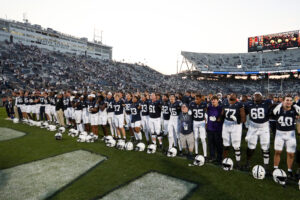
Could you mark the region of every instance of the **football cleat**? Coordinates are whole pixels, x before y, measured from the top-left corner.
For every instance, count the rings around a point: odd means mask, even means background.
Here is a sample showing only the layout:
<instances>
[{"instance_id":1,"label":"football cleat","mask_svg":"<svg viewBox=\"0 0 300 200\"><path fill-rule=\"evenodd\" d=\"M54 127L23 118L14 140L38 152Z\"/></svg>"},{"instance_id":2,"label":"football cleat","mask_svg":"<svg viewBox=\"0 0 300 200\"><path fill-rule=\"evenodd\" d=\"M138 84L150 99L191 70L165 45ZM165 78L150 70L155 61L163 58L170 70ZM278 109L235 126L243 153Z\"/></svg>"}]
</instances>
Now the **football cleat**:
<instances>
[{"instance_id":1,"label":"football cleat","mask_svg":"<svg viewBox=\"0 0 300 200\"><path fill-rule=\"evenodd\" d=\"M13 121L13 123L19 123L19 119L18 118L14 118Z\"/></svg>"}]
</instances>

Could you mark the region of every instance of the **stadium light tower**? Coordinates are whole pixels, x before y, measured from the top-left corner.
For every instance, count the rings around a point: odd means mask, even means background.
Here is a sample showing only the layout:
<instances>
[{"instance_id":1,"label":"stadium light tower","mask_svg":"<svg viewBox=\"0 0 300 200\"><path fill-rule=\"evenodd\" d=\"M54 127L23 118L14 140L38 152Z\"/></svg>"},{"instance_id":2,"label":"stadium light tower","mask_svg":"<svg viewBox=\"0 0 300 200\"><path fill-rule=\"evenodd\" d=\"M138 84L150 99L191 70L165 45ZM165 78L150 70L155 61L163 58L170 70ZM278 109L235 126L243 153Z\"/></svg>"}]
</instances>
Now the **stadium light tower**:
<instances>
[{"instance_id":1,"label":"stadium light tower","mask_svg":"<svg viewBox=\"0 0 300 200\"><path fill-rule=\"evenodd\" d=\"M94 27L94 35L93 40L96 44L97 41L100 41L102 44L102 39L103 31L101 30L99 30Z\"/></svg>"}]
</instances>

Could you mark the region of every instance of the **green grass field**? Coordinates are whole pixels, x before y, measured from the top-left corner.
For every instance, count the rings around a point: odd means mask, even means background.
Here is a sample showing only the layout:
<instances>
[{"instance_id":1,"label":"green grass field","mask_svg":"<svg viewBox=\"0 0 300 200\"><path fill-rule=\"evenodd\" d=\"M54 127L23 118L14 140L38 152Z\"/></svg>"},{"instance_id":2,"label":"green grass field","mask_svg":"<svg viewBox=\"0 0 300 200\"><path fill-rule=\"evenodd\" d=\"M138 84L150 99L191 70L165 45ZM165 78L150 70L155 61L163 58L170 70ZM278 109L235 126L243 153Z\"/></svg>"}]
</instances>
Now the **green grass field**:
<instances>
[{"instance_id":1,"label":"green grass field","mask_svg":"<svg viewBox=\"0 0 300 200\"><path fill-rule=\"evenodd\" d=\"M0 169L5 169L17 166L22 164L44 159L77 150L84 150L105 156L107 159L78 178L68 184L49 197L49 199L81 199L96 199L134 180L151 171L155 171L173 177L197 184L197 188L189 194L186 198L191 199L232 199L230 200L239 199L285 199L292 200L300 199L300 191L295 183L289 183L286 188L274 183L271 177L262 180L255 180L250 173L235 170L228 172L224 171L219 167L212 164L206 164L202 167L189 167L188 165L191 161L181 157L169 158L160 153L149 155L144 152L128 152L106 147L102 141L98 141L95 143L77 143L75 139L64 134L62 141L56 141L53 133L37 127L32 127L22 124L13 124L12 121L5 120L5 111L1 107L0 114L0 127L4 127L26 132L26 136L4 141L0 141ZM252 164L262 164L261 150L257 148ZM286 170L285 157L283 154L281 163L281 167ZM245 141L243 140L242 160L245 161ZM271 144L271 167L273 156L273 144ZM3 183L0 178L0 190ZM155 199L152 195L148 199Z\"/></svg>"}]
</instances>

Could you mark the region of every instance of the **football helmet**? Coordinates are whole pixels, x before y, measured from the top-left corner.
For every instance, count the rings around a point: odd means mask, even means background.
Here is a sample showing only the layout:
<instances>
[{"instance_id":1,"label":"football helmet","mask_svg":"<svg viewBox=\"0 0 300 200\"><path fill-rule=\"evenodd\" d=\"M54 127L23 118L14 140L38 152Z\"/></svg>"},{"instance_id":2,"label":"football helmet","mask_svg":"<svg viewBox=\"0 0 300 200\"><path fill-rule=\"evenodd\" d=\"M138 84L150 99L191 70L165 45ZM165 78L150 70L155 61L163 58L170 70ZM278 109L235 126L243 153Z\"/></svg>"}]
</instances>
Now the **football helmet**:
<instances>
[{"instance_id":1,"label":"football helmet","mask_svg":"<svg viewBox=\"0 0 300 200\"><path fill-rule=\"evenodd\" d=\"M74 130L72 135L70 136L75 137L79 136L79 131L78 130Z\"/></svg>"},{"instance_id":2,"label":"football helmet","mask_svg":"<svg viewBox=\"0 0 300 200\"><path fill-rule=\"evenodd\" d=\"M41 128L48 128L49 125L48 122L43 122Z\"/></svg>"},{"instance_id":3,"label":"football helmet","mask_svg":"<svg viewBox=\"0 0 300 200\"><path fill-rule=\"evenodd\" d=\"M197 155L194 160L193 164L196 166L203 166L205 164L205 160L204 156L200 155Z\"/></svg>"},{"instance_id":4,"label":"football helmet","mask_svg":"<svg viewBox=\"0 0 300 200\"><path fill-rule=\"evenodd\" d=\"M55 134L55 139L58 140L62 140L62 134L59 132Z\"/></svg>"},{"instance_id":5,"label":"football helmet","mask_svg":"<svg viewBox=\"0 0 300 200\"><path fill-rule=\"evenodd\" d=\"M113 139L113 137L111 136L106 136L104 142L107 143L108 141Z\"/></svg>"},{"instance_id":6,"label":"football helmet","mask_svg":"<svg viewBox=\"0 0 300 200\"><path fill-rule=\"evenodd\" d=\"M147 153L150 154L154 154L156 151L156 145L155 144L151 144L149 145L148 145L147 149Z\"/></svg>"},{"instance_id":7,"label":"football helmet","mask_svg":"<svg viewBox=\"0 0 300 200\"><path fill-rule=\"evenodd\" d=\"M125 145L125 149L128 151L132 151L133 149L133 143L131 142L127 142Z\"/></svg>"},{"instance_id":8,"label":"football helmet","mask_svg":"<svg viewBox=\"0 0 300 200\"><path fill-rule=\"evenodd\" d=\"M88 136L87 132L83 131L84 132L81 132L77 140L77 142L86 142L87 140L87 136Z\"/></svg>"},{"instance_id":9,"label":"football helmet","mask_svg":"<svg viewBox=\"0 0 300 200\"><path fill-rule=\"evenodd\" d=\"M36 124L37 127L41 127L42 126L42 122L41 121L37 121Z\"/></svg>"},{"instance_id":10,"label":"football helmet","mask_svg":"<svg viewBox=\"0 0 300 200\"><path fill-rule=\"evenodd\" d=\"M49 125L48 128L49 131L56 131L56 126L54 125Z\"/></svg>"},{"instance_id":11,"label":"football helmet","mask_svg":"<svg viewBox=\"0 0 300 200\"><path fill-rule=\"evenodd\" d=\"M144 151L145 149L145 144L141 142L137 144L135 148L135 151Z\"/></svg>"},{"instance_id":12,"label":"football helmet","mask_svg":"<svg viewBox=\"0 0 300 200\"><path fill-rule=\"evenodd\" d=\"M259 179L261 180L265 178L266 172L263 166L259 165L255 165L252 170L252 174L255 179Z\"/></svg>"},{"instance_id":13,"label":"football helmet","mask_svg":"<svg viewBox=\"0 0 300 200\"><path fill-rule=\"evenodd\" d=\"M175 157L177 154L177 149L173 147L169 149L167 153L167 157Z\"/></svg>"},{"instance_id":14,"label":"football helmet","mask_svg":"<svg viewBox=\"0 0 300 200\"><path fill-rule=\"evenodd\" d=\"M225 158L222 162L222 166L223 170L228 171L229 171L233 169L233 162L231 158Z\"/></svg>"},{"instance_id":15,"label":"football helmet","mask_svg":"<svg viewBox=\"0 0 300 200\"><path fill-rule=\"evenodd\" d=\"M110 147L114 147L116 144L116 140L112 139L110 140L106 143L106 146Z\"/></svg>"},{"instance_id":16,"label":"football helmet","mask_svg":"<svg viewBox=\"0 0 300 200\"><path fill-rule=\"evenodd\" d=\"M18 118L14 118L13 121L13 123L19 123L19 119Z\"/></svg>"},{"instance_id":17,"label":"football helmet","mask_svg":"<svg viewBox=\"0 0 300 200\"><path fill-rule=\"evenodd\" d=\"M68 136L70 136L74 133L75 129L73 128L71 128L68 133Z\"/></svg>"},{"instance_id":18,"label":"football helmet","mask_svg":"<svg viewBox=\"0 0 300 200\"><path fill-rule=\"evenodd\" d=\"M90 134L86 136L86 142L89 143L93 143L94 141L94 135L92 134Z\"/></svg>"},{"instance_id":19,"label":"football helmet","mask_svg":"<svg viewBox=\"0 0 300 200\"><path fill-rule=\"evenodd\" d=\"M64 133L66 129L63 127L61 127L58 129L60 133Z\"/></svg>"},{"instance_id":20,"label":"football helmet","mask_svg":"<svg viewBox=\"0 0 300 200\"><path fill-rule=\"evenodd\" d=\"M281 184L279 185L284 185L286 184L287 176L284 170L280 169L275 169L273 172L273 179L275 182Z\"/></svg>"},{"instance_id":21,"label":"football helmet","mask_svg":"<svg viewBox=\"0 0 300 200\"><path fill-rule=\"evenodd\" d=\"M33 120L29 120L29 126L34 126L34 121Z\"/></svg>"},{"instance_id":22,"label":"football helmet","mask_svg":"<svg viewBox=\"0 0 300 200\"><path fill-rule=\"evenodd\" d=\"M125 146L125 141L120 139L119 141L118 139L117 146L116 144L117 149L122 150L124 150Z\"/></svg>"}]
</instances>

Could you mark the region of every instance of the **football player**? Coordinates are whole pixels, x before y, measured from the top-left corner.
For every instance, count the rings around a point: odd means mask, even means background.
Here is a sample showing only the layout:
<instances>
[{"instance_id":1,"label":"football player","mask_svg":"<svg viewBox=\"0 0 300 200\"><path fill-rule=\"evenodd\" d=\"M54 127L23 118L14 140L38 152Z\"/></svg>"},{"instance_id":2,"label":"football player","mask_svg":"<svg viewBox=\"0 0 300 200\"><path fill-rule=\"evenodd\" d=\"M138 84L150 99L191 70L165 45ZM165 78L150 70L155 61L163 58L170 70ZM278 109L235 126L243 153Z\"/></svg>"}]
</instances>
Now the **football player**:
<instances>
[{"instance_id":1,"label":"football player","mask_svg":"<svg viewBox=\"0 0 300 200\"><path fill-rule=\"evenodd\" d=\"M163 126L162 124L163 130L163 134L164 136L168 135L168 126L170 118L170 109L169 111L170 107L169 96L168 94L164 94L162 100L163 100L162 111L162 116ZM170 150L170 146L169 144L169 148ZM173 144L171 147L172 148Z\"/></svg>"},{"instance_id":2,"label":"football player","mask_svg":"<svg viewBox=\"0 0 300 200\"><path fill-rule=\"evenodd\" d=\"M246 115L249 115L249 126L246 138L244 139L248 142L247 155L247 161L246 168L249 169L249 164L250 160L255 150L257 144L258 138L259 140L263 155L263 159L265 170L268 170L270 151L269 152L270 142L270 136L269 119L269 115L270 109L272 105L270 101L263 100L262 94L259 91L254 94L254 100L249 102L245 105L245 109Z\"/></svg>"},{"instance_id":3,"label":"football player","mask_svg":"<svg viewBox=\"0 0 300 200\"><path fill-rule=\"evenodd\" d=\"M91 94L89 95L88 96L88 110L90 114L90 118L91 130L94 135L98 135L98 130L99 116L98 111L99 113L99 106L97 101L95 97L96 97L95 94Z\"/></svg>"},{"instance_id":4,"label":"football player","mask_svg":"<svg viewBox=\"0 0 300 200\"><path fill-rule=\"evenodd\" d=\"M134 95L132 99L132 103L130 108L131 110L131 127L133 128L135 137L138 144L142 139L142 135L140 131L141 123L141 106L139 101L139 97L135 95Z\"/></svg>"},{"instance_id":5,"label":"football player","mask_svg":"<svg viewBox=\"0 0 300 200\"><path fill-rule=\"evenodd\" d=\"M207 110L207 104L206 102L202 100L202 95L198 94L197 94L194 102L191 102L189 107L193 114L193 128L195 144L195 152L196 156L199 152L198 151L198 142L200 137L202 145L202 146L205 159L207 159L207 152L206 133L206 128L205 130L206 122L205 117Z\"/></svg>"},{"instance_id":6,"label":"football player","mask_svg":"<svg viewBox=\"0 0 300 200\"><path fill-rule=\"evenodd\" d=\"M124 113L123 115L124 107L125 105L123 100L119 97L122 96L118 93L116 93L114 97L114 103L113 101L114 111L114 122L116 129L118 137L118 139L121 139L121 134L122 132L123 139L126 140L126 135L124 127Z\"/></svg>"},{"instance_id":7,"label":"football player","mask_svg":"<svg viewBox=\"0 0 300 200\"><path fill-rule=\"evenodd\" d=\"M107 118L110 129L111 135L115 138L117 138L117 135L115 127L113 121L114 117L114 113L113 102L114 100L111 92L108 92L107 94L106 101L107 107L106 105L107 109Z\"/></svg>"},{"instance_id":8,"label":"football player","mask_svg":"<svg viewBox=\"0 0 300 200\"><path fill-rule=\"evenodd\" d=\"M88 109L89 101L87 93L84 94L84 95L80 97L80 101L82 102L82 121L84 126L84 130L87 132L88 132L92 131L90 129L90 113Z\"/></svg>"},{"instance_id":9,"label":"football player","mask_svg":"<svg viewBox=\"0 0 300 200\"><path fill-rule=\"evenodd\" d=\"M130 109L132 102L132 95L131 93L127 93L125 99L125 115L126 129L127 127L130 133L132 141L134 138L133 129L131 127L131 113Z\"/></svg>"},{"instance_id":10,"label":"football player","mask_svg":"<svg viewBox=\"0 0 300 200\"><path fill-rule=\"evenodd\" d=\"M236 168L240 168L241 153L240 146L241 148L242 127L242 123L244 123L246 119L245 112L244 108L243 108L242 104L237 101L237 95L233 93L229 96L228 104L223 105L222 115L221 113L221 115L224 120L222 132L223 144L224 148L223 152L223 156L225 159L228 155L231 146L233 147L235 154L236 164Z\"/></svg>"},{"instance_id":11,"label":"football player","mask_svg":"<svg viewBox=\"0 0 300 200\"><path fill-rule=\"evenodd\" d=\"M162 139L159 135L161 130L161 121L160 123L161 117L161 108L162 104L160 100L157 97L155 93L151 93L151 97L150 95L151 100L149 102L149 127L152 138L152 142L156 145L156 136L158 140L160 144L161 146L162 144Z\"/></svg>"},{"instance_id":12,"label":"football player","mask_svg":"<svg viewBox=\"0 0 300 200\"><path fill-rule=\"evenodd\" d=\"M102 96L102 94L99 96L98 97L99 113L99 123L98 123L101 127L103 131L104 135L104 140L107 135L108 137L107 128L106 130L107 120L107 111L106 107L107 105L105 101L104 96Z\"/></svg>"},{"instance_id":13,"label":"football player","mask_svg":"<svg viewBox=\"0 0 300 200\"><path fill-rule=\"evenodd\" d=\"M76 129L80 132L81 132L85 131L83 130L82 119L82 101L80 100L80 96L78 92L75 96L75 97L72 102L72 105L74 109L74 117L76 125Z\"/></svg>"},{"instance_id":14,"label":"football player","mask_svg":"<svg viewBox=\"0 0 300 200\"><path fill-rule=\"evenodd\" d=\"M291 95L287 95L283 98L283 102L276 106L273 111L276 121L276 134L274 144L275 151L274 158L274 169L278 168L280 161L280 157L284 146L286 147L287 157L288 177L292 178L293 176L292 167L294 159L294 155L296 150L296 146L295 125L296 117L299 117L300 113L300 107L295 104L293 106L293 100Z\"/></svg>"},{"instance_id":15,"label":"football player","mask_svg":"<svg viewBox=\"0 0 300 200\"><path fill-rule=\"evenodd\" d=\"M180 139L179 126L179 116L181 112L181 108L182 102L178 100L176 100L175 95L171 94L169 99L170 99L169 109L170 113L170 119L168 125L168 135L169 145L169 149L173 147L177 147L177 143L178 145L180 154L182 154L182 147Z\"/></svg>"},{"instance_id":16,"label":"football player","mask_svg":"<svg viewBox=\"0 0 300 200\"><path fill-rule=\"evenodd\" d=\"M149 140L151 137L149 129L149 111L148 107L149 107L148 103L149 103L146 95L144 94L142 95L141 96L141 103L140 101L141 109L142 109L141 112L141 120L143 131L145 135L146 140L149 146L149 144L150 140Z\"/></svg>"}]
</instances>

